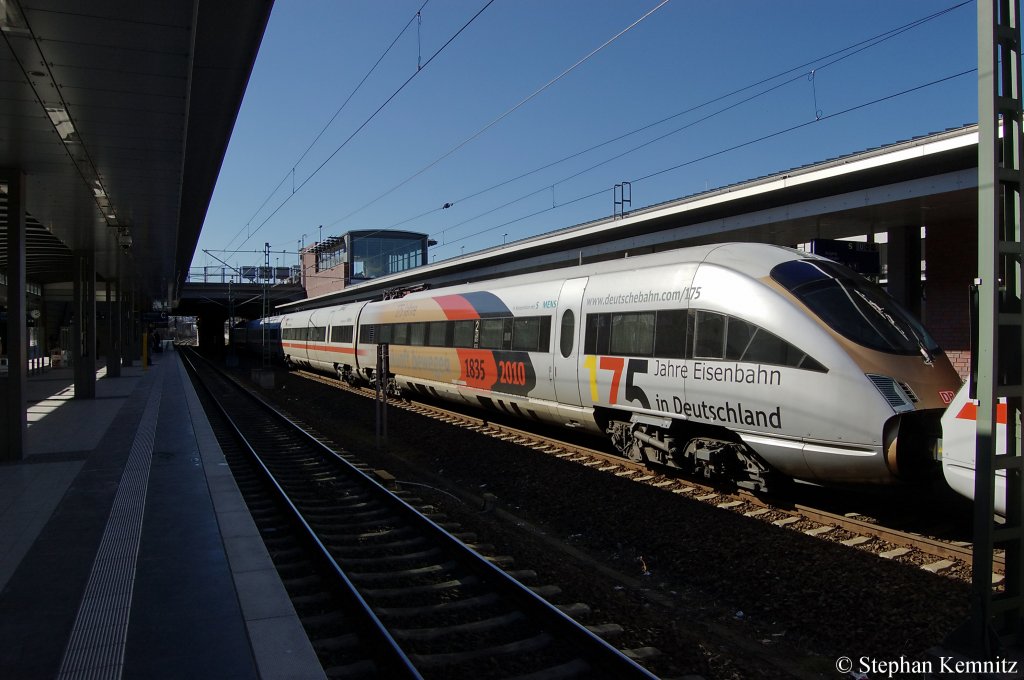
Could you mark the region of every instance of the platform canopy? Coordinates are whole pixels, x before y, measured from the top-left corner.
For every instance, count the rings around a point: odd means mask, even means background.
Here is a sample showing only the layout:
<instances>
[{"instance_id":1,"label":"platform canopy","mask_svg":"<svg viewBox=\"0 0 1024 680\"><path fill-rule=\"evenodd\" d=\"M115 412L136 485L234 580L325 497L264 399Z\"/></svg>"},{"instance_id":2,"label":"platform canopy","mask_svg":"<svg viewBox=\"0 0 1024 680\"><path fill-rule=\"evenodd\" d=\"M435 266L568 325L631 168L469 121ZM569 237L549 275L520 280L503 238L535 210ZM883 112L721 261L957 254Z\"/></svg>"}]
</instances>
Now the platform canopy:
<instances>
[{"instance_id":1,"label":"platform canopy","mask_svg":"<svg viewBox=\"0 0 1024 680\"><path fill-rule=\"evenodd\" d=\"M0 184L13 173L24 173L27 228L27 281L43 285L72 279L72 252L94 252L97 277L102 281L115 278L117 253L127 251L123 272L139 294L156 301L175 296L192 258L223 157L270 13L273 0L90 0L0 0ZM0 191L0 271L6 271L7 195Z\"/></svg>"}]
</instances>

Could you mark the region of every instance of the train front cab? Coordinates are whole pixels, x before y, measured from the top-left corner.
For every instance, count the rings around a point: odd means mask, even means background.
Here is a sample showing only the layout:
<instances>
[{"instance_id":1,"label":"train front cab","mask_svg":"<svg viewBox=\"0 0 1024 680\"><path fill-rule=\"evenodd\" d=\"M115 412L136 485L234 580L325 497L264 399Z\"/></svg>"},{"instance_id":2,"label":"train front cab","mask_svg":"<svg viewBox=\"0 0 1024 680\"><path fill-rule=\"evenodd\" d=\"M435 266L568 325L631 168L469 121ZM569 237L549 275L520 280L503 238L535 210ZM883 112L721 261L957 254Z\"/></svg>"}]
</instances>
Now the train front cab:
<instances>
[{"instance_id":1,"label":"train front cab","mask_svg":"<svg viewBox=\"0 0 1024 680\"><path fill-rule=\"evenodd\" d=\"M938 443L942 433L940 420L952 395L960 384L959 376L935 341L919 322L879 287L840 265L822 258L808 258L781 263L772 269L771 278L780 288L790 293L822 323L856 365L866 384L870 384L891 410L881 432L885 463L895 480L916 481L934 477L938 472Z\"/></svg>"},{"instance_id":2,"label":"train front cab","mask_svg":"<svg viewBox=\"0 0 1024 680\"><path fill-rule=\"evenodd\" d=\"M956 493L973 500L975 493L975 460L977 425L977 406L970 396L969 382L963 385L942 417L941 459L943 475L947 483ZM996 452L1002 453L1006 452L1007 416L1006 399L1000 399L996 412ZM1006 469L996 471L994 501L995 512L1004 517L1006 513Z\"/></svg>"}]
</instances>

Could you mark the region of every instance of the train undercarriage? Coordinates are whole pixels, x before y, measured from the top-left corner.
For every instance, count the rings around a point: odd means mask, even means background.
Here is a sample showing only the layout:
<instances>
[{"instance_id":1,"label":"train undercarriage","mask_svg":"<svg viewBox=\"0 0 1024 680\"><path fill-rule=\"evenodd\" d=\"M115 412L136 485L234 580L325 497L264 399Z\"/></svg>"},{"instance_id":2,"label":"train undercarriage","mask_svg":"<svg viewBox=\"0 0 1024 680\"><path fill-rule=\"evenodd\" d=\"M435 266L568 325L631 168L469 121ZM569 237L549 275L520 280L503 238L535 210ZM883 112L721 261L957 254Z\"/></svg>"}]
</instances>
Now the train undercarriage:
<instances>
[{"instance_id":1,"label":"train undercarriage","mask_svg":"<svg viewBox=\"0 0 1024 680\"><path fill-rule=\"evenodd\" d=\"M608 418L605 429L615 447L624 457L637 462L651 463L681 469L687 474L702 475L707 479L730 480L739 487L758 492L767 491L772 474L767 464L750 448L726 431L720 431L716 428L702 428L687 432L677 422L667 418L656 418L635 414L628 421L613 417Z\"/></svg>"}]
</instances>

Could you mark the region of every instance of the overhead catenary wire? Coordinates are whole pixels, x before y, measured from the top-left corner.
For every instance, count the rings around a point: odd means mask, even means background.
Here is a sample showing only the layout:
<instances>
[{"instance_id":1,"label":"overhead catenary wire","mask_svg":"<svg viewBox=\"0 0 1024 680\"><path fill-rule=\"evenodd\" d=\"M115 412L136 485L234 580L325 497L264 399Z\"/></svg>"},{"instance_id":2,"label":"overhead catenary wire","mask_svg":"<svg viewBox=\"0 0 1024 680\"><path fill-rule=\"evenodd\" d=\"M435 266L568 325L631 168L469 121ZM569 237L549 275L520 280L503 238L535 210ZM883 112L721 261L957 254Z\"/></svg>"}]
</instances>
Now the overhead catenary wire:
<instances>
[{"instance_id":1,"label":"overhead catenary wire","mask_svg":"<svg viewBox=\"0 0 1024 680\"><path fill-rule=\"evenodd\" d=\"M649 10L629 25L608 39L592 51L491 121L440 156L375 198L341 218L338 222L348 219L381 200L435 166L442 161L463 148L546 90L637 26L670 1L661 0L658 5Z\"/></svg>"},{"instance_id":2,"label":"overhead catenary wire","mask_svg":"<svg viewBox=\"0 0 1024 680\"><path fill-rule=\"evenodd\" d=\"M872 46L873 41L876 43L882 40L891 38L898 34L899 32L909 30L925 22L945 14L965 5L970 4L969 2L963 2L946 9L936 12L928 16L906 25L892 30L870 39L835 52L807 63L807 65L819 63L821 59L824 59L858 47L867 45L861 49L867 49ZM573 158L600 147L606 145L623 138L629 135L652 127L672 118L694 110L701 107L717 101L721 101L742 91L773 80L773 79L781 77L802 67L794 67L793 69L749 85L744 88L740 88L734 91L711 100L705 103L656 122L632 132L621 135L613 139L582 151L566 158ZM527 173L523 173L516 177L504 181L497 185L470 194L454 201L450 201L449 204L462 202L475 197L487 191L523 178L538 171L552 166L567 159L563 159L545 165L544 167ZM442 208L435 208L420 214L414 218L408 218L397 224L404 224L417 218L425 216L442 210ZM543 191L551 190L553 186L558 184L558 182L552 184L552 181L546 181ZM803 78L807 74L804 72L792 80ZM603 189L591 195L599 195L607 189ZM562 206L571 202L575 202L576 198L571 201L563 201ZM487 215L494 212L500 208L488 210ZM825 65L818 65L818 69L824 68ZM464 221L454 226L458 226L465 223ZM567 179L563 179L558 181L563 183ZM851 56L847 54L844 58ZM602 164L608 162L603 160ZM451 229L456 227L448 227ZM506 202L505 206L509 205Z\"/></svg>"},{"instance_id":3,"label":"overhead catenary wire","mask_svg":"<svg viewBox=\"0 0 1024 680\"><path fill-rule=\"evenodd\" d=\"M421 22L422 11L431 0L425 0L417 11L408 21L378 58L310 143L278 184L261 204L254 214L226 245L225 248L230 248L234 242L259 214L288 178L289 173L292 179L292 193L296 191L294 181L296 168L304 159L358 92L410 27L414 21ZM417 70L422 68L418 60Z\"/></svg>"},{"instance_id":4,"label":"overhead catenary wire","mask_svg":"<svg viewBox=\"0 0 1024 680\"><path fill-rule=\"evenodd\" d=\"M392 229L418 220L563 163L658 126L674 119L736 96L741 93L793 74L790 78L731 105L719 109L713 114L706 116L587 168L577 173L548 184L544 189L549 189L587 172L711 118L776 90L785 85L802 80L809 75L807 69L812 66L811 72L819 71L847 59L965 6L972 4L971 0L959 3L826 54L710 99L591 146L448 202L441 207L435 207L381 228L380 230ZM380 199L383 195L370 203L330 223L334 227ZM468 220L477 219L538 192L531 193ZM465 223L461 222L445 229L453 229ZM430 167L443 160L443 156L433 162ZM815 114L819 115L815 102ZM393 192L397 186L385 194Z\"/></svg>"},{"instance_id":5,"label":"overhead catenary wire","mask_svg":"<svg viewBox=\"0 0 1024 680\"><path fill-rule=\"evenodd\" d=\"M658 170L633 180L634 184L719 156L762 142L878 104L956 79L977 71L975 67L844 109L828 115L820 115L816 113L814 118L728 147L723 148L676 165ZM603 187L594 191L495 225L445 241L444 245L450 245L565 207L599 196L608 194L608 187ZM551 188L549 184L466 219L443 230L448 231L496 212L540 193L546 192ZM600 166L625 154L620 155L597 164L586 170L575 173L562 181L579 176L589 170ZM387 229L371 230L371 235ZM797 79L805 77L801 74Z\"/></svg>"},{"instance_id":6,"label":"overhead catenary wire","mask_svg":"<svg viewBox=\"0 0 1024 680\"><path fill-rule=\"evenodd\" d=\"M438 56L482 14L496 0L488 0L488 2L461 27L410 76L365 120L308 176L301 183L251 232L247 236L243 244L264 226L314 177L393 100L405 89L413 79L428 67L431 62Z\"/></svg>"},{"instance_id":7,"label":"overhead catenary wire","mask_svg":"<svg viewBox=\"0 0 1024 680\"><path fill-rule=\"evenodd\" d=\"M655 171L631 181L635 184L722 155L817 124L887 101L959 78L977 72L975 67L844 109L840 111L809 120L693 158L685 162ZM556 206L544 208L528 215L482 229L447 241L446 245L460 242L554 210L572 204L602 195L606 195L610 188L604 187L598 190L563 202ZM501 206L464 221L460 225L496 211L549 189L548 185L512 200Z\"/></svg>"},{"instance_id":8,"label":"overhead catenary wire","mask_svg":"<svg viewBox=\"0 0 1024 680\"><path fill-rule=\"evenodd\" d=\"M959 78L977 72L977 68L972 68L846 108L840 111L818 117L727 147L712 152L669 167L658 170L633 180L634 184L719 156L756 144L875 105ZM451 245L499 229L599 196L607 194L609 188L603 187L598 190L563 201L559 204L546 207L450 240L444 245ZM550 186L546 186L514 199L500 206L488 210L450 228L456 227L495 212L536 194L548 191Z\"/></svg>"}]
</instances>

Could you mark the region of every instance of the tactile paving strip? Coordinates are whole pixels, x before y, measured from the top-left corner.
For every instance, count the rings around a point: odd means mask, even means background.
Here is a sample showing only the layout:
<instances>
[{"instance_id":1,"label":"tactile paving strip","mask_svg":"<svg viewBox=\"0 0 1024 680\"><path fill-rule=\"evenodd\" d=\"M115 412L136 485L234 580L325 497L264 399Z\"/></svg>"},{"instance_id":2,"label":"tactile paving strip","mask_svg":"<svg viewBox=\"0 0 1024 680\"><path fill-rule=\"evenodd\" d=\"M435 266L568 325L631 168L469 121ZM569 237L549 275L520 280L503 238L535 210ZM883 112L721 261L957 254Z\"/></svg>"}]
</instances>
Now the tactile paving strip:
<instances>
[{"instance_id":1,"label":"tactile paving strip","mask_svg":"<svg viewBox=\"0 0 1024 680\"><path fill-rule=\"evenodd\" d=\"M128 622L150 470L162 390L163 372L156 376L117 491L110 514L75 621L58 677L63 680L79 679L116 680L122 676Z\"/></svg>"}]
</instances>

